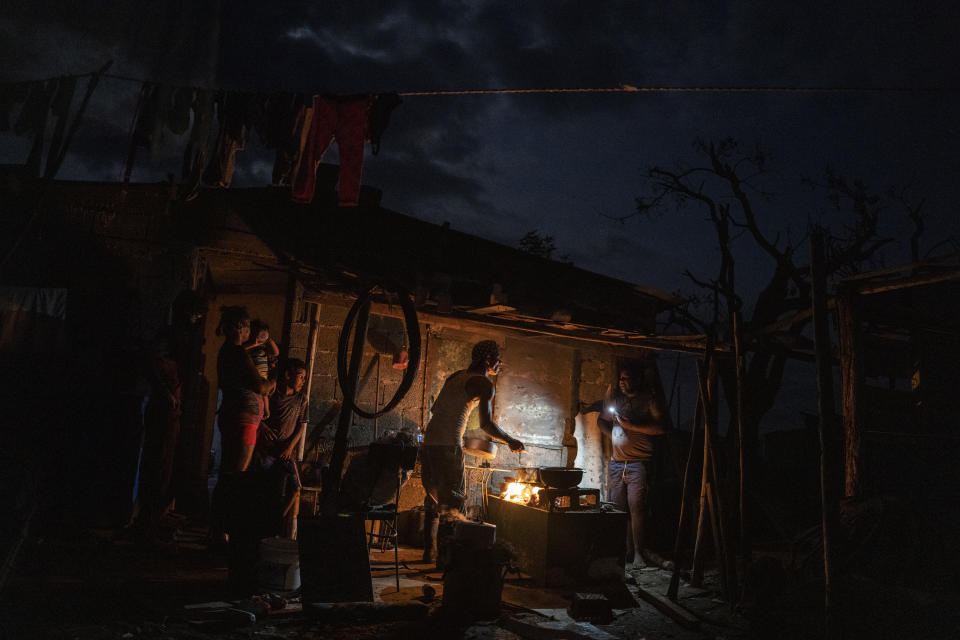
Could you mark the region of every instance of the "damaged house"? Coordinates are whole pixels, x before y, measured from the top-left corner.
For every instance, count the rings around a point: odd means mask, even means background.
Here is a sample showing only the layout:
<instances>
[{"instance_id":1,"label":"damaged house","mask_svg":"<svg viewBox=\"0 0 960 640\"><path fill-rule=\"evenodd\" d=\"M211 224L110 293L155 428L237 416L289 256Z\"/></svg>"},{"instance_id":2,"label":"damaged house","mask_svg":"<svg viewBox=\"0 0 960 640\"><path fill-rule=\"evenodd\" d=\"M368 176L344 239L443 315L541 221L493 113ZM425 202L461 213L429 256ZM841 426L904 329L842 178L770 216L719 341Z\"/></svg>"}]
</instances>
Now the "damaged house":
<instances>
[{"instance_id":1,"label":"damaged house","mask_svg":"<svg viewBox=\"0 0 960 640\"><path fill-rule=\"evenodd\" d=\"M35 432L15 434L21 445L47 451L60 461L58 510L73 517L120 523L130 517L141 435L137 416L145 393L136 367L147 342L168 319L173 300L183 290L199 291L210 302L185 385L193 402L185 404L178 449L175 483L177 511L205 514L218 459L216 359L222 340L215 332L220 307L239 304L268 324L282 355L307 361L311 419L304 449L304 503L330 455L343 398L337 375L337 346L348 311L361 292L375 287L355 404L373 414L395 395L411 356L396 291L408 290L416 307L421 343L418 366L406 393L389 413L372 419L353 416L347 446L357 452L389 432L417 433L429 421L431 405L447 375L468 365L472 344L490 338L500 344L504 367L495 384L494 420L527 445L519 456L503 446L489 459L467 457L477 476L468 483L468 506L485 500L480 484L495 487L519 467L579 467L585 471L581 485L604 494L609 446L593 423L577 419L582 409L600 400L625 361L639 362L656 375L655 348L696 349L655 335L655 315L675 303L671 296L555 262L380 208L378 190L363 186L358 208L337 208L333 188L336 168L321 166L317 199L311 206L293 205L283 188L208 190L185 202L171 186L22 181L12 170L5 175L4 216L24 232L5 243L4 296L56 294L63 302L56 326L68 339L38 351L33 337L41 328L42 309L23 316L17 337L4 327L5 365L18 371L24 386L20 420L42 425ZM399 511L413 511L422 503L423 491L415 471L400 493ZM661 396L659 375L650 378Z\"/></svg>"}]
</instances>

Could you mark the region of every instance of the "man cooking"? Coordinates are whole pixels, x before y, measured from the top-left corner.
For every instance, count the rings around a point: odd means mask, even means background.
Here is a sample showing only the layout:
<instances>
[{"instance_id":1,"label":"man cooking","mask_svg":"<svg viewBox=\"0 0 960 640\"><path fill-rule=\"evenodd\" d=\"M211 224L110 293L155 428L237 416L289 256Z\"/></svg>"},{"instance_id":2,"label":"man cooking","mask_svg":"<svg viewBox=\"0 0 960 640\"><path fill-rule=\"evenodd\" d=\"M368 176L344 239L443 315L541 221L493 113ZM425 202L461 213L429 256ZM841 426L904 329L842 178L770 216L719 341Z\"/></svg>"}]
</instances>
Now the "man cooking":
<instances>
[{"instance_id":1,"label":"man cooking","mask_svg":"<svg viewBox=\"0 0 960 640\"><path fill-rule=\"evenodd\" d=\"M464 479L464 456L462 441L468 419L474 407L479 407L480 428L491 437L508 445L511 451L519 452L524 449L523 443L505 433L492 419L492 405L495 389L490 377L499 373L502 364L499 347L494 340L486 340L477 343L473 348L469 368L454 373L447 378L432 407L432 417L427 426L420 454L422 481L426 494L424 500L424 550L423 561L429 563L435 560L439 516L456 517L463 505L465 496Z\"/></svg>"},{"instance_id":2,"label":"man cooking","mask_svg":"<svg viewBox=\"0 0 960 640\"><path fill-rule=\"evenodd\" d=\"M632 568L643 568L645 514L647 507L647 497L653 480L654 456L659 436L665 432L666 417L661 400L641 367L620 367L617 388L608 390L598 420L599 428L612 439L612 457L609 463L609 500L630 513L630 528L627 538L628 553L632 547Z\"/></svg>"}]
</instances>

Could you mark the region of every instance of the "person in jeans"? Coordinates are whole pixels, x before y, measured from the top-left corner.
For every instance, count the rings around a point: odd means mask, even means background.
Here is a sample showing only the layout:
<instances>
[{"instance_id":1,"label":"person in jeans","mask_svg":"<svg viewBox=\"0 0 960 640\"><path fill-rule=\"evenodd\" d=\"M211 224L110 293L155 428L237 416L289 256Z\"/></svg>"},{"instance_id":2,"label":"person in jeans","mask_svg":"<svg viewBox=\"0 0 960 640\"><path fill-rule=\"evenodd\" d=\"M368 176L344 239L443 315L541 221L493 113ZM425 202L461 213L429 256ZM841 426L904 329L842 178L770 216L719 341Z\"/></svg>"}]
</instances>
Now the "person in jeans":
<instances>
[{"instance_id":1,"label":"person in jeans","mask_svg":"<svg viewBox=\"0 0 960 640\"><path fill-rule=\"evenodd\" d=\"M642 368L620 367L617 387L608 389L598 421L599 428L612 439L612 455L609 465L608 499L630 514L630 526L627 538L628 557L632 554L632 568L644 567L644 536L647 499L653 480L654 458L660 434L665 432L666 418L661 401L651 381L647 381Z\"/></svg>"}]
</instances>

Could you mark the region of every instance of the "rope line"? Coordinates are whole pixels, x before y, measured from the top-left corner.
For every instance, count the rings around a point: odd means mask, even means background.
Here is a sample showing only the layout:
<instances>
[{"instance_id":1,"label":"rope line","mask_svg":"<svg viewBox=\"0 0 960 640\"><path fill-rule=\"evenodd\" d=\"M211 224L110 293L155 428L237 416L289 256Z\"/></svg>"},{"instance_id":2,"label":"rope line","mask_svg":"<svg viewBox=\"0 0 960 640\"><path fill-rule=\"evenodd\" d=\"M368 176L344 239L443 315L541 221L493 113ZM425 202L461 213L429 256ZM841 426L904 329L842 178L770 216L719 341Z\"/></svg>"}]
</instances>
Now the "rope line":
<instances>
[{"instance_id":1,"label":"rope line","mask_svg":"<svg viewBox=\"0 0 960 640\"><path fill-rule=\"evenodd\" d=\"M789 85L753 86L639 86L622 84L616 87L497 89L463 89L441 90L401 91L395 92L402 97L417 97L495 95L550 94L630 93L666 94L671 93L803 93L807 94L824 93L943 93L960 92L960 87L848 86L811 86ZM100 77L141 84L145 82L161 83L117 74L103 73ZM200 90L220 91L221 89L182 85L175 85ZM72 76L55 76L81 78L96 75L95 71ZM4 82L0 84L19 84L32 81L18 81L16 82ZM38 82L55 79L52 77L33 81ZM278 92L297 93L296 91L280 91ZM324 91L317 91L316 94L323 95Z\"/></svg>"}]
</instances>

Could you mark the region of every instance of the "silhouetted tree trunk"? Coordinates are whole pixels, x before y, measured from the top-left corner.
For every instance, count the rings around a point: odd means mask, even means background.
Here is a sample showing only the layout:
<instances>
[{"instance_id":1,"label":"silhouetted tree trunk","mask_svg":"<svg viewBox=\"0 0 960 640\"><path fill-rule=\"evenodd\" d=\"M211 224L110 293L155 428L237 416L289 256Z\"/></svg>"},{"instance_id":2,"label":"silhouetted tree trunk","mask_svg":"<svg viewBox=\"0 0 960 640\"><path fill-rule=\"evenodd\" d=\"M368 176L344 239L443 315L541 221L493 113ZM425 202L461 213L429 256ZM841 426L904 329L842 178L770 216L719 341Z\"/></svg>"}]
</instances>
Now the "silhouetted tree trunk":
<instances>
[{"instance_id":1,"label":"silhouetted tree trunk","mask_svg":"<svg viewBox=\"0 0 960 640\"><path fill-rule=\"evenodd\" d=\"M794 238L779 230L772 234L765 224L763 212L755 207L770 205L758 183L766 168L767 157L759 147L744 152L732 138L714 142L697 142L695 147L704 163L674 168L654 167L648 171L649 194L636 200L636 216L651 213L671 203L680 211L689 209L701 213L705 211L717 239L720 256L715 277L706 278L688 271L684 273L699 291L688 298L691 304L675 311L669 321L694 332L711 334L719 343L730 342L732 312L739 309L743 314L744 387L743 410L744 467L750 476L758 464L760 423L777 399L788 360L803 353L812 359L812 343L803 335L811 321L810 268L804 261L806 235ZM818 182L807 181L811 186L822 189L843 225L826 238L826 277L850 275L874 264L878 251L892 241L877 234L882 201L858 181L850 181L828 169ZM766 256L769 277L752 302L743 300L734 280L736 250L748 246ZM719 373L731 415L729 424L736 432L736 363L731 359L722 360ZM696 312L697 307L709 304L708 319ZM919 219L919 207L906 207L909 213ZM736 460L737 452L734 445L727 460ZM923 227L913 220L919 232Z\"/></svg>"}]
</instances>

